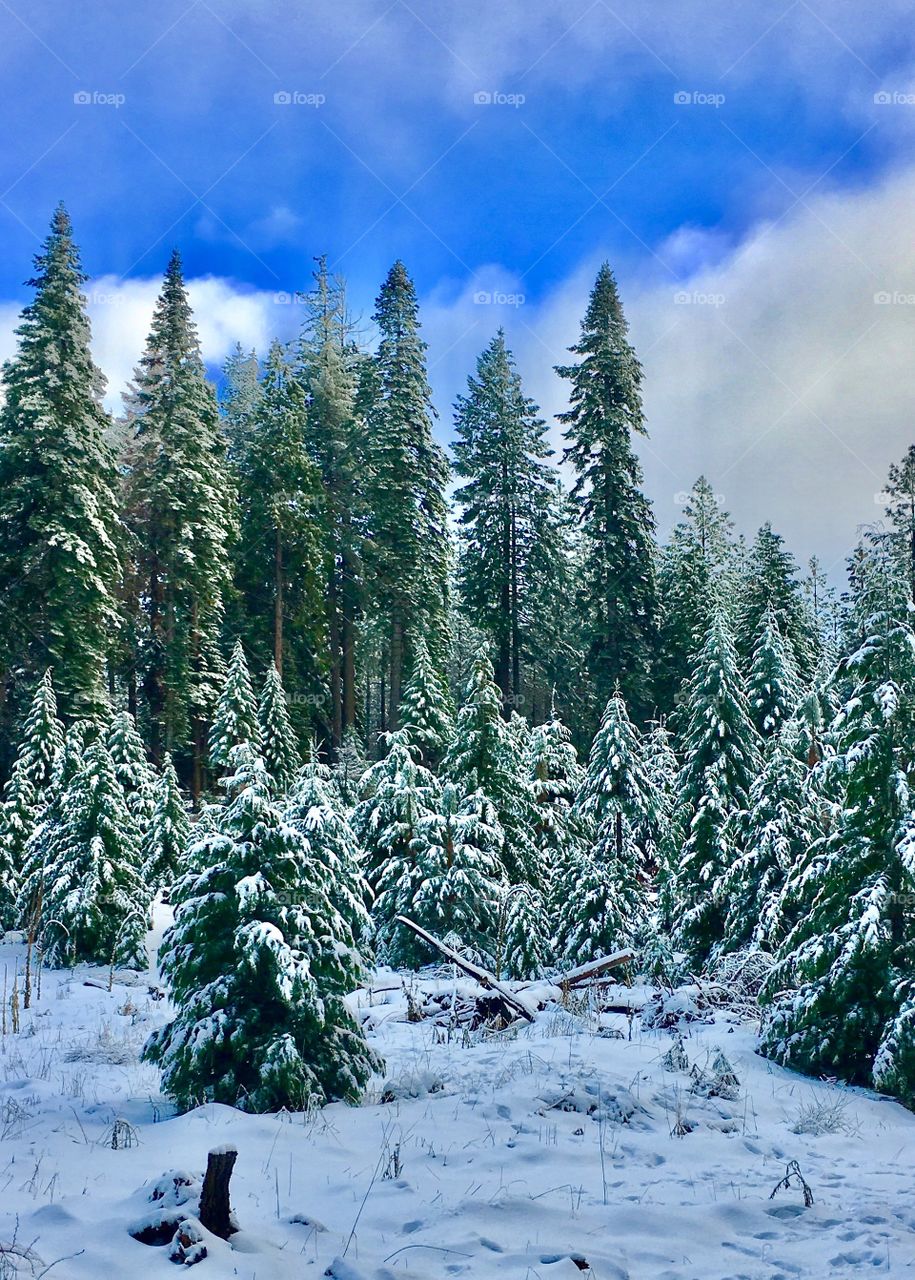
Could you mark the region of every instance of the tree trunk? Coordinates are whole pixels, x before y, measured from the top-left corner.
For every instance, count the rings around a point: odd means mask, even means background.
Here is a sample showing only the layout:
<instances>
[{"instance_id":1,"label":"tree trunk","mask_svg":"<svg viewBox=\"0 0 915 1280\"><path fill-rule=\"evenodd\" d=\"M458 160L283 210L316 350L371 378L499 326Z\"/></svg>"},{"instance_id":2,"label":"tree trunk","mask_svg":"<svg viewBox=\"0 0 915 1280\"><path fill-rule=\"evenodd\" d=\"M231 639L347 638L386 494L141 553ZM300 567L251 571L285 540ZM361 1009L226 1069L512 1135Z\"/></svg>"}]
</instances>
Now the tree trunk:
<instances>
[{"instance_id":1,"label":"tree trunk","mask_svg":"<svg viewBox=\"0 0 915 1280\"><path fill-rule=\"evenodd\" d=\"M356 681L355 658L356 602L356 584L352 565L344 553L342 564L342 598L341 621L342 681L342 732L354 727L356 720Z\"/></svg>"},{"instance_id":2,"label":"tree trunk","mask_svg":"<svg viewBox=\"0 0 915 1280\"><path fill-rule=\"evenodd\" d=\"M227 1239L238 1229L232 1218L229 1199L229 1183L238 1152L230 1147L220 1147L209 1152L206 1172L200 1197L198 1217L201 1223L207 1230L223 1239Z\"/></svg>"},{"instance_id":3,"label":"tree trunk","mask_svg":"<svg viewBox=\"0 0 915 1280\"><path fill-rule=\"evenodd\" d=\"M340 595L335 565L331 570L328 586L328 634L330 653L331 731L332 745L335 752L339 749L342 739L343 716L342 689Z\"/></svg>"},{"instance_id":4,"label":"tree trunk","mask_svg":"<svg viewBox=\"0 0 915 1280\"><path fill-rule=\"evenodd\" d=\"M388 705L388 718L389 728L392 732L397 729L401 695L401 687L404 652L404 630L402 620L398 617L393 620L390 651L390 671Z\"/></svg>"}]
</instances>

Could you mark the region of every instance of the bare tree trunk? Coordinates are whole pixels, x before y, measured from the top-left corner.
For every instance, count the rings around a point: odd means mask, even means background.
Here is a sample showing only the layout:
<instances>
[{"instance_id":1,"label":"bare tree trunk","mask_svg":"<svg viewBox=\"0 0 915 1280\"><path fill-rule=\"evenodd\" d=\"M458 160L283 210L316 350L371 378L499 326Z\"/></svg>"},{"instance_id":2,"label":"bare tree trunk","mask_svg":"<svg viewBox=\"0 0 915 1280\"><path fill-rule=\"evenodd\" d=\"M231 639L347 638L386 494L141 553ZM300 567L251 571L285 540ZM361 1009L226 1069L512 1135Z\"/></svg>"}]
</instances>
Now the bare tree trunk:
<instances>
[{"instance_id":1,"label":"bare tree trunk","mask_svg":"<svg viewBox=\"0 0 915 1280\"><path fill-rule=\"evenodd\" d=\"M199 1204L199 1220L206 1229L221 1238L226 1239L238 1229L232 1219L229 1198L229 1184L238 1152L230 1147L222 1147L210 1151Z\"/></svg>"}]
</instances>

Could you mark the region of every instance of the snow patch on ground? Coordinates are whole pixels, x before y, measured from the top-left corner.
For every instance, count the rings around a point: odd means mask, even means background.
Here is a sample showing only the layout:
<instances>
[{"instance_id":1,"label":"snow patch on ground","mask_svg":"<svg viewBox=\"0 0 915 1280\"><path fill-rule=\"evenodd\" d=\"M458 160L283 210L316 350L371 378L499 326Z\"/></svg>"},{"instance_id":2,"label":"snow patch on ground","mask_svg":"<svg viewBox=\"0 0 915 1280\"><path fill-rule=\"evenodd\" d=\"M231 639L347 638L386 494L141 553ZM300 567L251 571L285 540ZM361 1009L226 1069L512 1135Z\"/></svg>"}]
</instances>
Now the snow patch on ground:
<instances>
[{"instance_id":1,"label":"snow patch on ground","mask_svg":"<svg viewBox=\"0 0 915 1280\"><path fill-rule=\"evenodd\" d=\"M132 1240L127 1228L152 1216L163 1197L152 1198L164 1173L184 1172L195 1197L209 1150L231 1143L239 1152L231 1189L241 1231L228 1243L209 1237L200 1279L282 1280L327 1275L343 1280L450 1277L624 1280L750 1280L909 1274L915 1265L915 1223L910 1172L915 1154L915 1115L874 1095L796 1076L756 1056L754 1027L719 1013L715 1021L683 1024L684 1064L671 1031L643 1030L639 1013L651 994L620 986L614 993L632 1012L595 1015L577 995L569 1009L551 1003L528 1025L493 1034L409 1019L420 994L456 990L454 978L431 981L380 974L374 990L352 997L388 1067L364 1107L333 1105L313 1114L252 1116L215 1104L178 1116L160 1093L157 1070L138 1061L144 1038L169 1015L154 973L117 975L110 993L105 969L43 973L41 999L21 1015L21 1032L0 1037L0 1240L33 1255L0 1260L0 1277L37 1275L51 1262L54 1280L142 1279L176 1274L167 1249ZM809 1209L799 1188L769 1194L795 1159L815 1196ZM739 1082L727 1097L708 1090L721 1051ZM19 944L0 945L9 980L25 954Z\"/></svg>"}]
</instances>

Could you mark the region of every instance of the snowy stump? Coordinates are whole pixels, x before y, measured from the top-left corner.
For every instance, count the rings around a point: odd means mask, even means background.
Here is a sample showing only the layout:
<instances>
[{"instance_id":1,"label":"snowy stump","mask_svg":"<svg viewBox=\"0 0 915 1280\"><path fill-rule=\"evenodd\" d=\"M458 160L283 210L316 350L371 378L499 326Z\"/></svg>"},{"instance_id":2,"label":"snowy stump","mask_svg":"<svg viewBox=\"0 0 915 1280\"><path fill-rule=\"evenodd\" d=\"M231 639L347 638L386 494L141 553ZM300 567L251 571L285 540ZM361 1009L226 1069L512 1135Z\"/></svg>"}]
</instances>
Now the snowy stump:
<instances>
[{"instance_id":1,"label":"snowy stump","mask_svg":"<svg viewBox=\"0 0 915 1280\"><path fill-rule=\"evenodd\" d=\"M229 1199L229 1183L237 1156L237 1150L230 1146L223 1146L209 1152L206 1172L200 1197L198 1214L200 1223L213 1234L225 1240L238 1229L232 1217Z\"/></svg>"}]
</instances>

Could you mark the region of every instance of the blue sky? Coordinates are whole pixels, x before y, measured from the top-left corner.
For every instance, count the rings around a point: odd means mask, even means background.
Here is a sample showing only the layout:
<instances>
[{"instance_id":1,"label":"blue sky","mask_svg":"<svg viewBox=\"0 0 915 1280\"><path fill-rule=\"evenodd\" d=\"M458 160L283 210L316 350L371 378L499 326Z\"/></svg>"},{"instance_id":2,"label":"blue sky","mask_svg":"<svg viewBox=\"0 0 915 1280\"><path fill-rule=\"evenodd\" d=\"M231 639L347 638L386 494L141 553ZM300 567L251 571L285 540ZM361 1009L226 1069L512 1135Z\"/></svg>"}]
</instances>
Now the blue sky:
<instances>
[{"instance_id":1,"label":"blue sky","mask_svg":"<svg viewBox=\"0 0 915 1280\"><path fill-rule=\"evenodd\" d=\"M915 393L908 303L874 304L877 293L907 296L915 122L915 34L899 0L865 11L852 3L605 3L601 0L525 3L317 0L311 5L172 0L154 5L1 2L0 19L4 150L0 160L0 349L26 291L30 260L56 200L66 200L95 290L93 309L99 356L115 391L139 352L157 277L173 244L181 247L197 296L207 357L218 363L235 334L245 342L292 332L299 317L282 296L306 285L313 255L323 252L349 278L353 306L368 315L380 279L395 256L406 260L422 298L435 393L447 439L449 404L495 327L504 323L531 391L552 414L563 397L549 370L572 340L596 264L607 256L617 272L644 364L651 439L643 460L662 529L676 518L679 496L701 470L707 470L744 528L772 513L803 554L840 558L860 522L880 514L874 498L887 463L907 445Z\"/></svg>"}]
</instances>

